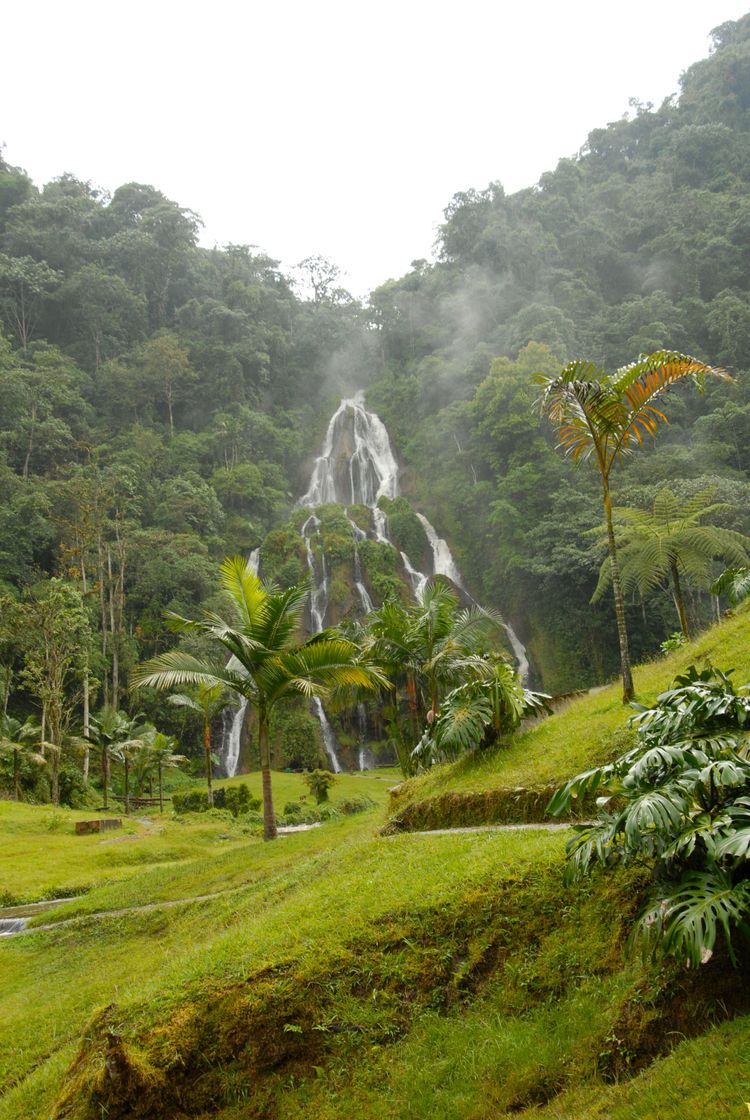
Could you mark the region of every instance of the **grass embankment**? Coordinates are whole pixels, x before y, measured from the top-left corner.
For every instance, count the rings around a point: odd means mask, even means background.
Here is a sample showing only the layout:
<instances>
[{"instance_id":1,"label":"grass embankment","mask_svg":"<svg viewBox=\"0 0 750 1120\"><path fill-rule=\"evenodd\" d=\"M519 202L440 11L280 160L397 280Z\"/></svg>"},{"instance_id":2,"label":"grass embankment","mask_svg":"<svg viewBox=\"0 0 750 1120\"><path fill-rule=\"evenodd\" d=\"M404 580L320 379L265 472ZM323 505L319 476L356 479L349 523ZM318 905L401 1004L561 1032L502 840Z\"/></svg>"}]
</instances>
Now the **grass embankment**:
<instances>
[{"instance_id":1,"label":"grass embankment","mask_svg":"<svg viewBox=\"0 0 750 1120\"><path fill-rule=\"evenodd\" d=\"M455 763L438 767L397 787L390 802L394 829L414 830L478 824L545 820L545 807L554 789L572 775L607 760L624 749L625 723L630 712L621 703L621 686L619 681L571 701L567 707L485 754L467 756ZM688 665L710 662L723 669L735 669L733 678L738 685L750 681L750 603L671 655L638 666L633 670L638 702L649 705Z\"/></svg>"},{"instance_id":2,"label":"grass embankment","mask_svg":"<svg viewBox=\"0 0 750 1120\"><path fill-rule=\"evenodd\" d=\"M742 989L716 962L698 974L679 978L622 961L621 949L638 884L624 877L567 891L560 884L564 835L541 832L377 837L382 808L265 844L229 821L157 820L148 835L133 831L117 845L47 830L45 809L5 804L0 819L3 848L22 831L40 859L49 845L47 876L77 844L76 882L92 890L55 913L56 927L0 941L0 1117L153 1118L219 1116L226 1120L363 1117L462 1120L516 1115L586 1086L586 1106L611 1092L603 1083L638 1068L684 1033L694 1033ZM383 799L389 783L355 776L340 783L369 783ZM135 868L116 853L131 846L142 852ZM735 1023L728 1042L740 1051L747 1034ZM165 863L160 855L179 838L182 856ZM714 984L711 1007L705 1000L706 977ZM657 1113L665 1118L692 1116L676 1109ZM102 852L109 863L110 882L103 881Z\"/></svg>"}]
</instances>

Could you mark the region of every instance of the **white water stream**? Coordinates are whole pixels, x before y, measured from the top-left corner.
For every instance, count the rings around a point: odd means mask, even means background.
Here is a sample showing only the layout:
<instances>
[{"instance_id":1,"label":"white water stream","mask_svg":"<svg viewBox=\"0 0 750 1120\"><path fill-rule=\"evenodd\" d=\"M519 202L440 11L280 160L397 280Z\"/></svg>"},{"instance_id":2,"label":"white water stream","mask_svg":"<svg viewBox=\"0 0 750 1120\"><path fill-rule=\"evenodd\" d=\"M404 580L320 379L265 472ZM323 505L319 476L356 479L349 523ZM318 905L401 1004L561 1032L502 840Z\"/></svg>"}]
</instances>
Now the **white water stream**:
<instances>
[{"instance_id":1,"label":"white water stream","mask_svg":"<svg viewBox=\"0 0 750 1120\"><path fill-rule=\"evenodd\" d=\"M321 454L315 461L308 488L297 504L302 507L314 508L326 504L367 506L371 512L374 539L390 544L387 515L376 505L380 497L395 498L399 496L398 469L387 431L379 417L365 408L361 392L352 397L343 399L329 422ZM444 575L468 596L465 585L448 545L423 514L417 513L432 551L432 572L426 573L416 570L406 552L400 555L415 598L421 601L425 586L433 575ZM321 549L317 559L313 541L321 529L319 519L312 513L302 527L311 582L310 613L311 633L325 629L328 609L329 580L325 557ZM241 734L247 704L244 700L233 715L225 734L222 755L226 774L235 775L239 759ZM364 616L374 608L363 578L358 546L368 536L344 509L354 537L354 583ZM326 751L334 772L340 772L341 766L336 739L320 700L314 700L313 705L320 724ZM525 649L510 625L504 623L523 681L528 680L529 664ZM359 752L360 770L371 764L371 754L363 746ZM359 718L362 740L366 732L366 714L363 708ZM257 549L251 556L257 572Z\"/></svg>"}]
</instances>

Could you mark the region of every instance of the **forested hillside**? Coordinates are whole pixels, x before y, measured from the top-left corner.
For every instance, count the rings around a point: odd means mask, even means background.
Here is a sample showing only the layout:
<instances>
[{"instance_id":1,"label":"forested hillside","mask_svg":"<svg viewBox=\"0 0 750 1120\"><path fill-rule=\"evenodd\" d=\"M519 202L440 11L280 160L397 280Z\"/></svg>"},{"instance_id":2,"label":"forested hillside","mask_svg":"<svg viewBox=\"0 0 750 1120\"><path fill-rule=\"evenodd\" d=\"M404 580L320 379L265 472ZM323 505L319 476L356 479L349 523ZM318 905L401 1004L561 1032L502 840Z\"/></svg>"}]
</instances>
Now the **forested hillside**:
<instances>
[{"instance_id":1,"label":"forested hillside","mask_svg":"<svg viewBox=\"0 0 750 1120\"><path fill-rule=\"evenodd\" d=\"M714 521L727 528L750 531L750 202L750 16L716 30L713 53L684 74L679 93L660 107L636 104L628 118L594 130L578 156L563 160L535 186L507 197L500 184L455 195L446 210L435 264L417 260L408 275L379 287L364 308L338 287L337 270L321 258L308 259L294 284L271 259L245 246L198 248L199 217L150 186L128 183L109 194L65 174L38 190L12 162L0 162L0 590L5 597L0 639L4 702L19 715L42 704L33 658L43 639L45 609L79 637L62 678L69 702L60 718L74 723L87 687L91 706L123 697L132 665L175 642L162 620L165 607L189 614L211 601L219 559L255 548L275 529L266 553L280 579L302 574L300 553L285 574L284 527L340 393L366 386L368 405L383 417L402 467L401 489L451 542L474 597L505 612L527 642L539 684L553 692L593 683L616 671L616 641L608 598L589 606L604 551L596 534L602 511L595 474L564 462L535 408L534 373L552 374L570 357L585 356L613 367L660 347L678 348L733 370L735 383L711 385L703 397L682 389L669 401L670 428L617 476L616 503L647 510L665 484L682 503L698 495L723 504ZM658 589L628 602L635 657L651 654L678 623L670 598ZM687 588L690 622L706 622L717 606L697 580ZM178 718L162 700L146 698L147 714L169 730Z\"/></svg>"},{"instance_id":2,"label":"forested hillside","mask_svg":"<svg viewBox=\"0 0 750 1120\"><path fill-rule=\"evenodd\" d=\"M683 75L679 93L658 108L634 103L629 117L591 132L578 157L564 159L534 186L507 197L499 183L453 196L440 231L438 264L414 261L412 273L373 292L371 306L384 368L367 401L381 413L408 468L412 494L451 541L476 597L505 609L525 640L546 688L555 691L593 682L616 671L616 647L609 599L589 607L603 554L585 534L603 520L597 475L562 461L535 410L534 372L554 373L567 360L583 356L612 369L659 348L676 348L732 369L736 384L710 386L704 398L682 389L667 402L670 424L653 449L644 446L615 484L615 503L649 509L659 488L669 485L680 500L710 490L736 509L723 523L749 530L750 400L746 371L750 363L750 21L750 15L714 31L714 52ZM631 604L629 624L637 655L652 653L678 619L663 593ZM705 621L712 606L694 587L690 612Z\"/></svg>"}]
</instances>

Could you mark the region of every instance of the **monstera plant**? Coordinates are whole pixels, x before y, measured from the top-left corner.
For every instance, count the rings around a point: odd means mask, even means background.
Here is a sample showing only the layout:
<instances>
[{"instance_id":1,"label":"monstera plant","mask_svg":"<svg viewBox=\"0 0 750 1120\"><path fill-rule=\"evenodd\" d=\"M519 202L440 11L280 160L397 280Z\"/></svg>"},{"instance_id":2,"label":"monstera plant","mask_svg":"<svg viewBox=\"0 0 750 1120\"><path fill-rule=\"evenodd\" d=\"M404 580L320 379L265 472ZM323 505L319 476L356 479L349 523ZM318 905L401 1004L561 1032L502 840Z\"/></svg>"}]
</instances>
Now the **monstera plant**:
<instances>
[{"instance_id":1,"label":"monstera plant","mask_svg":"<svg viewBox=\"0 0 750 1120\"><path fill-rule=\"evenodd\" d=\"M574 799L600 794L598 819L577 827L568 847L567 880L584 877L597 868L646 861L653 869L653 890L635 925L630 941L651 952L671 955L695 966L712 957L719 934L723 934L734 959L733 943L738 933L750 938L750 686L735 688L729 674L710 667L699 671L693 665L648 709L642 708L629 720L636 733L636 745L612 762L577 775L556 792L548 808L554 815L568 811Z\"/></svg>"}]
</instances>

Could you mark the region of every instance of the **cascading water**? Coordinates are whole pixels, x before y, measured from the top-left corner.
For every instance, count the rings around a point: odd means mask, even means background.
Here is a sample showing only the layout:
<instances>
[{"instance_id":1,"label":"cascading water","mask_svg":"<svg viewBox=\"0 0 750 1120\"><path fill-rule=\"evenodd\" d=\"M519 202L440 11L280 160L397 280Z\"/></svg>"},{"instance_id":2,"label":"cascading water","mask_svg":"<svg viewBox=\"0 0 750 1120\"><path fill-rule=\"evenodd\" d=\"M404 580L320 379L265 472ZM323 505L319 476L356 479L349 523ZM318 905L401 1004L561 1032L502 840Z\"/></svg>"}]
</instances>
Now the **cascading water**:
<instances>
[{"instance_id":1,"label":"cascading water","mask_svg":"<svg viewBox=\"0 0 750 1120\"><path fill-rule=\"evenodd\" d=\"M363 581L363 576L359 551L359 542L367 539L367 533L358 526L349 515L346 509L345 514L351 528L354 539L354 556L353 560L355 587L358 593L362 610L365 616L374 609L374 605L367 589Z\"/></svg>"},{"instance_id":2,"label":"cascading water","mask_svg":"<svg viewBox=\"0 0 750 1120\"><path fill-rule=\"evenodd\" d=\"M316 459L307 493L300 499L299 506L314 507L330 503L361 505L371 509L374 536L377 541L390 544L387 515L376 505L380 497L396 498L399 494L397 467L386 428L378 416L364 409L363 394L342 400L329 423L321 455ZM415 597L420 602L430 575L444 575L468 596L462 577L448 546L423 514L418 514L432 551L432 573L416 570L406 552L399 553ZM311 592L310 613L313 630L325 627L328 601L328 581L324 556L318 572L310 537L319 531L319 522L313 513L302 528L313 587ZM363 579L358 545L367 535L345 509L355 542L354 559L354 581L364 615L374 608ZM335 771L340 769L336 742L322 704L316 700L315 705L328 755ZM522 679L527 680L528 662L525 649L509 625L505 624ZM360 741L364 745L366 734L366 710L360 705L359 719ZM371 754L362 746L359 752L360 770L370 763Z\"/></svg>"},{"instance_id":3,"label":"cascading water","mask_svg":"<svg viewBox=\"0 0 750 1120\"><path fill-rule=\"evenodd\" d=\"M248 705L248 698L242 697L236 709L225 708L222 718L222 742L220 754L222 768L226 777L232 777L236 775L239 762L241 747L241 737ZM253 571L257 574L259 569L260 548L256 548L249 554L248 561ZM230 667L236 670L239 665L234 659L230 659Z\"/></svg>"},{"instance_id":4,"label":"cascading water","mask_svg":"<svg viewBox=\"0 0 750 1120\"><path fill-rule=\"evenodd\" d=\"M435 529L423 514L417 512L417 516L422 524L431 547L433 556L433 572L447 577L455 584L471 599L463 581L461 574L456 565L446 541L439 537ZM510 624L503 621L503 626L517 662L518 673L523 684L528 684L530 668L526 650ZM418 590L420 596L423 587ZM412 574L407 567L411 579Z\"/></svg>"}]
</instances>

